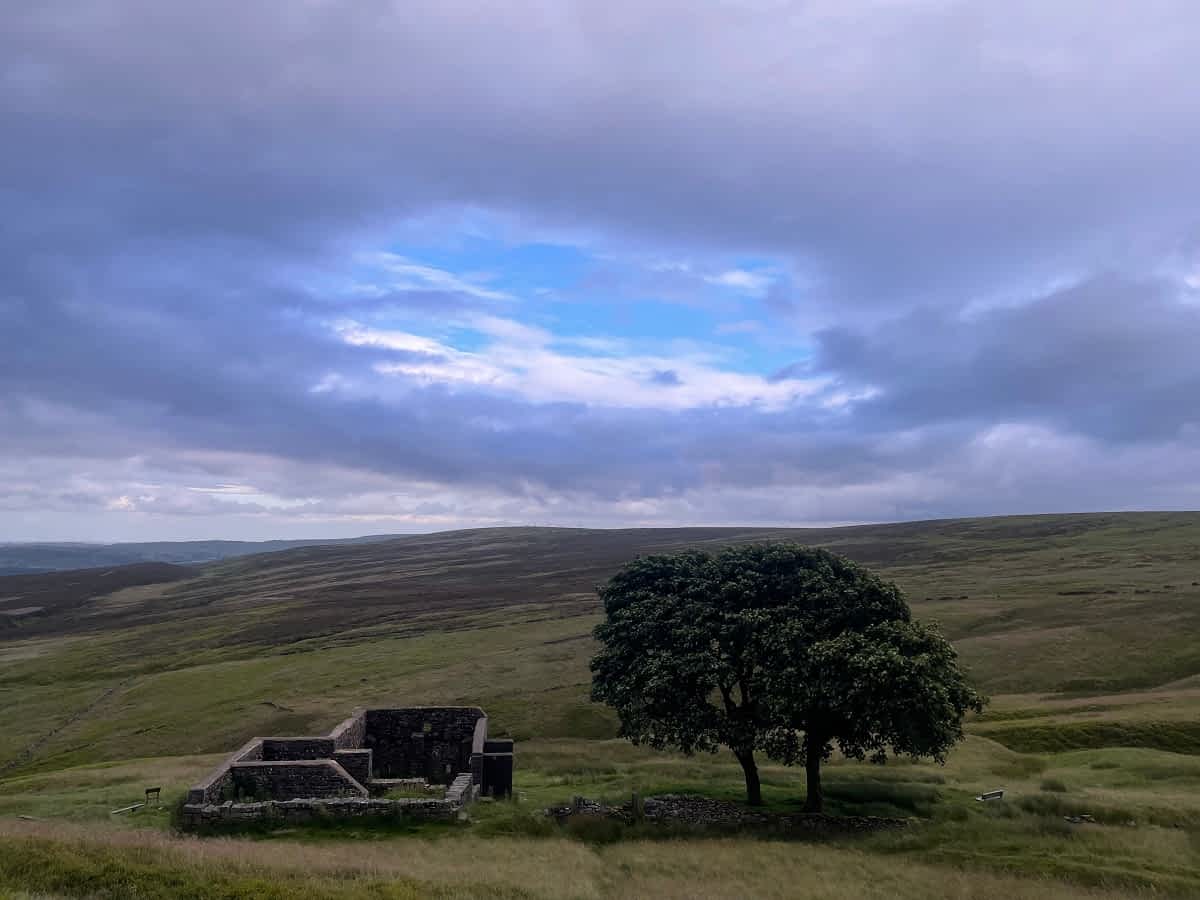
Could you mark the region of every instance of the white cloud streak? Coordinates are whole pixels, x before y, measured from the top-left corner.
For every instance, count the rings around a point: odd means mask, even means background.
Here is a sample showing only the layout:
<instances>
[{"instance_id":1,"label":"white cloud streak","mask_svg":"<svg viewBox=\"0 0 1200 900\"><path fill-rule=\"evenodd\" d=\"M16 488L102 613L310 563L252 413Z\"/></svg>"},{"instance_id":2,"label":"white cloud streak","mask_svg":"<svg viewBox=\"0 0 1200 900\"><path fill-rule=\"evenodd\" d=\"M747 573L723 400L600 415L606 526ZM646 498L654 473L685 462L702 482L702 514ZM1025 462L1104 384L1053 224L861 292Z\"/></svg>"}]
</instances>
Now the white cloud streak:
<instances>
[{"instance_id":1,"label":"white cloud streak","mask_svg":"<svg viewBox=\"0 0 1200 900\"><path fill-rule=\"evenodd\" d=\"M713 354L670 355L592 355L555 349L557 343L571 344L545 331L495 317L484 317L473 322L478 331L492 339L482 350L467 352L433 339L401 331L372 328L355 322L342 322L334 326L344 341L355 346L401 351L409 358L375 363L374 370L383 375L401 376L428 384L483 386L508 393L530 403L577 403L595 406L675 411L710 406L748 406L776 412L806 400L816 399L829 380L822 378L769 380L762 376L723 369ZM833 402L849 403L849 395Z\"/></svg>"}]
</instances>

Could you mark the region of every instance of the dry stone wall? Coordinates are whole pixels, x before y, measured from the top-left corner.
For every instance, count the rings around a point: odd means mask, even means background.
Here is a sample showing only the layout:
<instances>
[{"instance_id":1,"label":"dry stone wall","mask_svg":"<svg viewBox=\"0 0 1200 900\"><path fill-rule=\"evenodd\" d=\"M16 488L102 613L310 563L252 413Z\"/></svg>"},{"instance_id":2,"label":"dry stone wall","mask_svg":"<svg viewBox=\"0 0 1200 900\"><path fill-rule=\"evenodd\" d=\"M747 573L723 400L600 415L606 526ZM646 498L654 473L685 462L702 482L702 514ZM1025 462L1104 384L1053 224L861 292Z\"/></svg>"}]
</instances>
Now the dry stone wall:
<instances>
[{"instance_id":1,"label":"dry stone wall","mask_svg":"<svg viewBox=\"0 0 1200 900\"><path fill-rule=\"evenodd\" d=\"M300 799L243 803L228 802L216 805L184 806L181 822L187 828L233 828L255 823L301 824L320 821L361 819L366 818L417 821L454 821L463 806L443 799L411 799L397 800L350 798Z\"/></svg>"},{"instance_id":2,"label":"dry stone wall","mask_svg":"<svg viewBox=\"0 0 1200 900\"><path fill-rule=\"evenodd\" d=\"M190 789L187 798L187 804L208 804L222 802L231 799L234 789L231 767L236 762L262 760L262 739L254 738L234 753L206 779Z\"/></svg>"},{"instance_id":3,"label":"dry stone wall","mask_svg":"<svg viewBox=\"0 0 1200 900\"><path fill-rule=\"evenodd\" d=\"M358 748L362 747L365 736L365 711L360 710L336 726L329 736L334 741L336 749L342 750Z\"/></svg>"},{"instance_id":4,"label":"dry stone wall","mask_svg":"<svg viewBox=\"0 0 1200 900\"><path fill-rule=\"evenodd\" d=\"M477 725L482 719L486 735L486 715L478 708L418 708L366 710L363 746L373 750L373 770L376 777L389 778L423 777L434 783L450 783L458 773L471 770Z\"/></svg>"},{"instance_id":5,"label":"dry stone wall","mask_svg":"<svg viewBox=\"0 0 1200 900\"><path fill-rule=\"evenodd\" d=\"M283 798L320 799L338 797L367 797L368 791L348 774L338 763L328 759L311 760L235 762L231 767L235 796L239 798L268 799Z\"/></svg>"},{"instance_id":6,"label":"dry stone wall","mask_svg":"<svg viewBox=\"0 0 1200 900\"><path fill-rule=\"evenodd\" d=\"M345 750L334 750L333 759L356 780L361 784L366 785L373 779L373 751L369 749L347 749Z\"/></svg>"},{"instance_id":7,"label":"dry stone wall","mask_svg":"<svg viewBox=\"0 0 1200 900\"><path fill-rule=\"evenodd\" d=\"M262 739L262 759L272 761L329 759L333 757L336 747L335 742L332 738L320 737L270 737Z\"/></svg>"},{"instance_id":8,"label":"dry stone wall","mask_svg":"<svg viewBox=\"0 0 1200 900\"><path fill-rule=\"evenodd\" d=\"M331 817L396 816L411 818L452 818L482 792L499 795L511 793L513 742L487 739L487 715L478 707L411 707L407 708L358 710L326 736L270 737L251 740L190 791L181 813L184 825L231 824L258 819L297 821ZM371 799L406 780L415 780L433 791L429 798Z\"/></svg>"}]
</instances>

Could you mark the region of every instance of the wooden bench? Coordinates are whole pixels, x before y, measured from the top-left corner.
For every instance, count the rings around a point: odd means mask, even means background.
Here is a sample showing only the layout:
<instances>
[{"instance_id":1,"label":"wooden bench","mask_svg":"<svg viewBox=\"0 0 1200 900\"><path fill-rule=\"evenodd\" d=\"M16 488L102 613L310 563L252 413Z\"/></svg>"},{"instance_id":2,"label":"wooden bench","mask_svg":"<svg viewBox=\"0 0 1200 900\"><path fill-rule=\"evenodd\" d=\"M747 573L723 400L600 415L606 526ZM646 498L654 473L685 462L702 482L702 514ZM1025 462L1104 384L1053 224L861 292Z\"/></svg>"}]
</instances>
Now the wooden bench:
<instances>
[{"instance_id":1,"label":"wooden bench","mask_svg":"<svg viewBox=\"0 0 1200 900\"><path fill-rule=\"evenodd\" d=\"M109 814L116 815L131 812L148 807L152 799L156 802L160 802L161 787L145 788L145 801L137 803L118 809L112 810Z\"/></svg>"},{"instance_id":2,"label":"wooden bench","mask_svg":"<svg viewBox=\"0 0 1200 900\"><path fill-rule=\"evenodd\" d=\"M976 797L976 801L984 802L1004 799L1004 790L996 790L994 791L986 792Z\"/></svg>"}]
</instances>

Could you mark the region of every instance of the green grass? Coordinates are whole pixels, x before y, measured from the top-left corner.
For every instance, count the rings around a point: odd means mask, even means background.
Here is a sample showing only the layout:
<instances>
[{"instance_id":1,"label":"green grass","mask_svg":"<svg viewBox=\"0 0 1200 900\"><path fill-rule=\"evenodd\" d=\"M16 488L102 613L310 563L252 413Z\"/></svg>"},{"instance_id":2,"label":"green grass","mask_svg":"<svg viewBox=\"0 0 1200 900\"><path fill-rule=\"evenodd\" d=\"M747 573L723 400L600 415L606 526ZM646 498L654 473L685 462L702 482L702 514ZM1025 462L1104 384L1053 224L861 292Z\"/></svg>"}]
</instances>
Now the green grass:
<instances>
[{"instance_id":1,"label":"green grass","mask_svg":"<svg viewBox=\"0 0 1200 900\"><path fill-rule=\"evenodd\" d=\"M438 795L422 787L413 785L415 786L400 786L391 788L383 795L384 799L394 800L405 799L427 799L438 796Z\"/></svg>"},{"instance_id":2,"label":"green grass","mask_svg":"<svg viewBox=\"0 0 1200 900\"><path fill-rule=\"evenodd\" d=\"M1022 875L1093 888L1200 896L1200 757L1130 749L1024 756L986 738L972 737L944 766L906 761L880 766L835 759L827 768L825 783L831 812L917 817L918 823L903 833L838 839L821 843L895 861ZM700 793L736 802L743 792L738 765L726 754L688 758L636 748L622 741L531 740L520 748L515 800L477 803L467 825L311 827L253 831L231 843L275 846L280 841L317 846L353 840L398 850L422 839L453 855L456 847L514 839L557 844L564 839L594 848L650 842L665 845L654 853L669 855L680 839L705 840L705 833L585 822L562 831L539 814L544 806L565 804L577 793L619 804L634 791ZM213 761L204 757L138 760L29 775L8 781L0 795L0 827L19 811L52 826L68 818L108 835L115 831L157 841L168 832L168 813L142 811L113 818L107 811L138 799L147 779L163 785L165 802L178 802L188 784ZM766 763L762 773L768 808L780 812L797 812L804 799L803 772ZM750 855L779 837L769 832L731 837ZM980 805L973 796L992 787L1005 787L1006 801ZM1062 817L1084 813L1094 816L1098 825L1070 826ZM1048 779L1069 787L1065 793L1043 789Z\"/></svg>"},{"instance_id":3,"label":"green grass","mask_svg":"<svg viewBox=\"0 0 1200 900\"><path fill-rule=\"evenodd\" d=\"M183 897L199 900L231 900L250 897L266 900L296 900L313 897L344 898L348 900L411 900L426 897L527 897L526 892L497 890L489 885L443 888L400 877L343 879L315 876L298 868L292 872L256 871L251 867L231 870L223 867L194 867L172 858L170 854L109 848L80 842L33 840L10 840L0 851L0 880L40 892L97 898L153 900L176 900Z\"/></svg>"},{"instance_id":4,"label":"green grass","mask_svg":"<svg viewBox=\"0 0 1200 900\"><path fill-rule=\"evenodd\" d=\"M562 836L421 838L371 842L308 842L285 838L271 842L240 840L188 840L145 833L88 833L68 827L15 829L0 825L0 891L11 889L45 895L98 898L190 898L206 900L247 897L290 898L580 898L720 898L724 897L917 900L931 896L977 900L999 896L1020 900L1130 897L1143 892L1133 885L1116 890L1073 884L1058 878L1033 878L919 862L894 846L883 851L732 838L659 841L584 841Z\"/></svg>"},{"instance_id":5,"label":"green grass","mask_svg":"<svg viewBox=\"0 0 1200 900\"><path fill-rule=\"evenodd\" d=\"M1028 753L1057 753L1079 749L1094 749L1108 747L1142 747L1186 754L1200 754L1200 722L1109 722L1069 723L990 729L985 733L1015 750Z\"/></svg>"},{"instance_id":6,"label":"green grass","mask_svg":"<svg viewBox=\"0 0 1200 900\"><path fill-rule=\"evenodd\" d=\"M791 866L792 855L819 866L807 847L749 836L679 841L667 833L583 823L564 834L537 814L578 794L622 803L632 793L692 792L735 801L742 797L741 770L728 754L688 758L636 748L616 739L613 714L588 702L590 631L599 618L592 587L634 553L772 535L823 543L879 569L904 587L918 616L938 619L993 702L945 767L900 760L878 767L835 759L826 769L826 795L832 812L916 817L921 824L904 832L824 843L847 890L827 896L871 896L860 870L903 885L887 896L976 896L970 877L1010 897L1088 896L1091 891L1200 897L1200 571L1200 514L1133 514L973 520L803 532L683 529L611 532L513 529L406 538L389 544L315 548L218 564L188 582L137 587L42 620L43 632L9 630L0 646L0 890L77 896L154 896L160 882L180 896L241 896L267 878L279 896L505 896L683 896L686 885L712 896L782 895L751 869ZM491 716L491 731L517 738L517 802L477 804L466 827L298 829L209 843L246 856L235 866L191 859L195 843L169 843L170 809L109 815L159 785L168 807L217 759L255 734L326 731L357 704L481 704ZM323 846L349 841L410 858L411 872L343 871L294 859L294 871L276 872L265 847L302 846L323 861ZM489 881L476 865L430 867L407 854L419 846L450 859L513 853L544 861ZM794 812L804 800L803 772L767 764L761 773L769 808ZM974 795L999 787L1008 793L1001 804L976 804ZM1071 826L1062 817L1082 813L1096 817L1097 825Z\"/></svg>"}]
</instances>

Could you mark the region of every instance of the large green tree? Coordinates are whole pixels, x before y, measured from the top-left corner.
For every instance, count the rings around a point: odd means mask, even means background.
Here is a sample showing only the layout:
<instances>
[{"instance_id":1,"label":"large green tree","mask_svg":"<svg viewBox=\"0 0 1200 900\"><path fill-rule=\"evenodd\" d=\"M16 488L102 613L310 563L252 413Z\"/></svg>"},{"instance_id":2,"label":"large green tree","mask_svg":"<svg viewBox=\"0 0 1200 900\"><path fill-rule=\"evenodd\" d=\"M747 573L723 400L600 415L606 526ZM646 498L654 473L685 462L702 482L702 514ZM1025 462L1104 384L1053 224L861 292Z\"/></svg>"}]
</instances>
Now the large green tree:
<instances>
[{"instance_id":1,"label":"large green tree","mask_svg":"<svg viewBox=\"0 0 1200 900\"><path fill-rule=\"evenodd\" d=\"M592 697L616 709L623 737L661 749L674 747L688 754L728 747L743 767L749 804L762 803L756 751L789 765L804 760L808 778L807 810L821 811L820 766L836 745L848 756L883 761L889 752L941 759L962 734L961 721L967 710L982 708L982 698L966 683L950 644L934 629L915 622L899 589L849 560L823 550L783 542L732 546L713 554L694 550L633 560L600 589L606 619L594 630L601 649L592 661Z\"/></svg>"}]
</instances>

